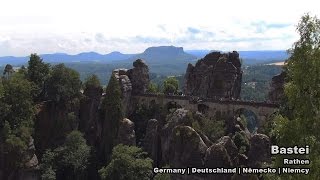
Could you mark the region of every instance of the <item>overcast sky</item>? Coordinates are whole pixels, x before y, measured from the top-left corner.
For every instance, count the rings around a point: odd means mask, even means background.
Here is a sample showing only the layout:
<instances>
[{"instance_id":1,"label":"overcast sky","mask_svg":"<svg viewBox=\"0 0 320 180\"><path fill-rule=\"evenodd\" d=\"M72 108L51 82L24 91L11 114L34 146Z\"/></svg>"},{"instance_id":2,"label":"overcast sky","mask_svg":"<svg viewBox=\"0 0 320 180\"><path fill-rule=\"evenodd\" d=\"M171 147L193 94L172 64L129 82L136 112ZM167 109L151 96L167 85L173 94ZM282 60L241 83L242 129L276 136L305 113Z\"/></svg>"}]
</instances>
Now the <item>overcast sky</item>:
<instances>
[{"instance_id":1,"label":"overcast sky","mask_svg":"<svg viewBox=\"0 0 320 180\"><path fill-rule=\"evenodd\" d=\"M295 27L301 16L307 12L320 17L320 4L315 0L282 1L278 0L223 0L219 1L205 0L86 0L1 0L0 11L0 56L12 55L17 56L28 55L34 52L38 54L60 52L74 54L82 52L93 51L101 53L108 53L112 51L120 51L124 53L138 53L151 46L168 45L181 46L185 49L234 50L280 50L290 48L292 43L298 38Z\"/></svg>"}]
</instances>

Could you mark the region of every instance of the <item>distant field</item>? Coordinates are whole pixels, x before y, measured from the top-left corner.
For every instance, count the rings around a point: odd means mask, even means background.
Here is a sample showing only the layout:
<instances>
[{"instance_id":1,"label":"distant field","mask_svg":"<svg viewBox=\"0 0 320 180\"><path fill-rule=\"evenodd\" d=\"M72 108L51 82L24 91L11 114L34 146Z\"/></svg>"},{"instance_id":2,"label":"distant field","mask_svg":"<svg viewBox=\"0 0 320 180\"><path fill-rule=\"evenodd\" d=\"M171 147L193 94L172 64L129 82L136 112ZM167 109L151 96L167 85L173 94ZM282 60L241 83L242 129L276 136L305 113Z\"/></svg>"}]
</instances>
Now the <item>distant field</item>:
<instances>
[{"instance_id":1,"label":"distant field","mask_svg":"<svg viewBox=\"0 0 320 180\"><path fill-rule=\"evenodd\" d=\"M284 60L283 62L278 62L266 64L269 65L273 65L280 66L284 66L285 64Z\"/></svg>"}]
</instances>

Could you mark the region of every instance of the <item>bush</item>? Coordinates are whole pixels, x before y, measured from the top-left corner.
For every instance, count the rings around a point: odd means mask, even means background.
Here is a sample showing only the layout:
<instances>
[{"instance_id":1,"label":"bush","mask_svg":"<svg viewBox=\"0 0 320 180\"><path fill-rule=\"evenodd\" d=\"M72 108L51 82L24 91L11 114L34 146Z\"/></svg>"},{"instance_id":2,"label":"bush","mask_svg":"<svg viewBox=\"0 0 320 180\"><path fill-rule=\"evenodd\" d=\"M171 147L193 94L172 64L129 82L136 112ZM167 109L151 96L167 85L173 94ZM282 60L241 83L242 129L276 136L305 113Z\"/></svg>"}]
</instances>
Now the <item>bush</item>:
<instances>
[{"instance_id":1,"label":"bush","mask_svg":"<svg viewBox=\"0 0 320 180\"><path fill-rule=\"evenodd\" d=\"M147 158L147 153L143 152L142 149L134 146L128 146L120 144L113 148L112 157L111 162L105 167L99 170L100 177L104 180L110 179L125 180L149 180L152 175L152 160L149 158Z\"/></svg>"}]
</instances>

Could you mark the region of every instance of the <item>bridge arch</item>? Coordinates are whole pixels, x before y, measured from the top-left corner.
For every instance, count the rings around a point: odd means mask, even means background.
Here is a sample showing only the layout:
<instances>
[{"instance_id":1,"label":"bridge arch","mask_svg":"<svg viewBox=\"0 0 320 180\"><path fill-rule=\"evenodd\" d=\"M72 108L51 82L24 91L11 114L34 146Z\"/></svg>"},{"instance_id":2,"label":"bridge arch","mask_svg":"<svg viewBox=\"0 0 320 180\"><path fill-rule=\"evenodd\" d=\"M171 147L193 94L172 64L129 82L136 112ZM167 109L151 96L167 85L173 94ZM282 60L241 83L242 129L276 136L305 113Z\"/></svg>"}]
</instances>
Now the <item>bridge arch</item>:
<instances>
[{"instance_id":1,"label":"bridge arch","mask_svg":"<svg viewBox=\"0 0 320 180\"><path fill-rule=\"evenodd\" d=\"M260 122L258 117L256 113L253 111L249 109L245 108L240 108L235 111L235 113L236 117L240 117L241 119L245 120L246 126L251 133L253 133L257 131L257 130L260 126Z\"/></svg>"},{"instance_id":2,"label":"bridge arch","mask_svg":"<svg viewBox=\"0 0 320 180\"><path fill-rule=\"evenodd\" d=\"M175 101L170 101L166 103L166 106L165 106L168 111L173 110L171 109L175 109L182 108L182 106Z\"/></svg>"}]
</instances>

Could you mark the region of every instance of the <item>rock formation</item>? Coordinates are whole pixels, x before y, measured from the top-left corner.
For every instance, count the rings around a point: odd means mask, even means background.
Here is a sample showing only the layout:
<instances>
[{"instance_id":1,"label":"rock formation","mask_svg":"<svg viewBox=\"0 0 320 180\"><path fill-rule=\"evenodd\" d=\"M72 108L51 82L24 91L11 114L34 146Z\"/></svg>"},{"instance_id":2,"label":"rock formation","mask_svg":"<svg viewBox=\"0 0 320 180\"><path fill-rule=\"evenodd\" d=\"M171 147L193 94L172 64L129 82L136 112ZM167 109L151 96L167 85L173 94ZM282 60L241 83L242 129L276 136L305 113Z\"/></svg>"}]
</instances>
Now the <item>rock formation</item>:
<instances>
[{"instance_id":1,"label":"rock formation","mask_svg":"<svg viewBox=\"0 0 320 180\"><path fill-rule=\"evenodd\" d=\"M186 72L185 79L185 84L184 91L186 95L196 96L204 98L226 98L230 99L233 98L238 99L240 96L242 76L241 65L238 52L234 51L230 53L226 53L214 52L210 53L203 58L198 61L195 66L189 64Z\"/></svg>"},{"instance_id":2,"label":"rock formation","mask_svg":"<svg viewBox=\"0 0 320 180\"><path fill-rule=\"evenodd\" d=\"M101 87L90 87L84 91L85 98L82 99L80 105L80 110L79 115L80 119L79 124L79 130L84 133L87 140L88 144L93 145L96 143L97 138L99 135L101 130L101 126L99 122L100 117L99 114L99 107L102 94L103 91Z\"/></svg>"},{"instance_id":3,"label":"rock formation","mask_svg":"<svg viewBox=\"0 0 320 180\"><path fill-rule=\"evenodd\" d=\"M238 163L238 155L239 151L237 147L233 141L229 136L225 136L221 138L218 141L217 145L221 145L224 146L229 156L231 161L232 161L233 165L237 165Z\"/></svg>"},{"instance_id":4,"label":"rock formation","mask_svg":"<svg viewBox=\"0 0 320 180\"><path fill-rule=\"evenodd\" d=\"M143 148L149 155L154 161L155 164L157 164L159 160L158 159L159 141L158 141L160 137L159 138L158 127L159 122L155 119L150 119L147 124L146 133L143 143Z\"/></svg>"},{"instance_id":5,"label":"rock formation","mask_svg":"<svg viewBox=\"0 0 320 180\"><path fill-rule=\"evenodd\" d=\"M127 74L128 70L126 69L115 69L113 72L113 74L116 78L119 81L122 94L122 103L123 111L125 114L127 113L129 108L130 108L130 103L132 91L132 86L131 81L128 76Z\"/></svg>"},{"instance_id":6,"label":"rock formation","mask_svg":"<svg viewBox=\"0 0 320 180\"><path fill-rule=\"evenodd\" d=\"M35 152L36 148L35 150L34 142L33 138L30 138L30 141L28 146L28 150L26 151L25 158L25 168L28 169L36 169L40 168L38 166L38 159L35 153L37 152Z\"/></svg>"},{"instance_id":7,"label":"rock formation","mask_svg":"<svg viewBox=\"0 0 320 180\"><path fill-rule=\"evenodd\" d=\"M122 144L131 146L135 146L136 145L136 141L134 127L134 123L128 119L126 118L124 118L121 122L120 120L119 127L117 140L117 144Z\"/></svg>"},{"instance_id":8,"label":"rock formation","mask_svg":"<svg viewBox=\"0 0 320 180\"><path fill-rule=\"evenodd\" d=\"M204 166L203 158L206 152L207 148L208 148L199 135L194 129L188 126L176 126L173 130L171 138L169 148L170 146L169 155L170 156L169 163L170 167L177 167L181 168L192 167L196 167L200 168ZM197 174L195 175L175 175L171 175L172 179L200 179Z\"/></svg>"},{"instance_id":9,"label":"rock formation","mask_svg":"<svg viewBox=\"0 0 320 180\"><path fill-rule=\"evenodd\" d=\"M270 101L277 103L279 103L284 96L284 86L286 73L283 70L283 72L278 75L277 75L272 78L271 87L270 91L268 95Z\"/></svg>"},{"instance_id":10,"label":"rock formation","mask_svg":"<svg viewBox=\"0 0 320 180\"><path fill-rule=\"evenodd\" d=\"M131 110L130 102L131 98L131 94L132 95L142 94L145 93L148 87L149 83L149 71L148 67L143 60L139 59L133 62L133 68L128 70L129 69L116 69L113 71L113 75L118 79L122 93L122 104L123 110L125 115L128 115Z\"/></svg>"},{"instance_id":11,"label":"rock formation","mask_svg":"<svg viewBox=\"0 0 320 180\"><path fill-rule=\"evenodd\" d=\"M205 167L212 168L222 168L220 167L227 168L231 168L232 166L232 162L228 153L225 147L221 144L214 144L206 150L206 153L204 158L205 162ZM231 178L232 174L208 174L205 179L211 179L228 180Z\"/></svg>"},{"instance_id":12,"label":"rock formation","mask_svg":"<svg viewBox=\"0 0 320 180\"><path fill-rule=\"evenodd\" d=\"M24 169L19 172L19 179L28 180L35 180L40 179L39 168L39 162L37 157L35 153L36 153L36 148L35 150L34 142L33 138L30 138L30 141L28 146L28 150L27 150L24 158L25 160Z\"/></svg>"},{"instance_id":13,"label":"rock formation","mask_svg":"<svg viewBox=\"0 0 320 180\"><path fill-rule=\"evenodd\" d=\"M131 81L132 85L132 93L135 94L140 94L146 92L147 89L149 84L149 71L148 67L143 60L139 59L134 62L133 63L134 68L133 69L129 69L127 73L128 76Z\"/></svg>"},{"instance_id":14,"label":"rock formation","mask_svg":"<svg viewBox=\"0 0 320 180\"><path fill-rule=\"evenodd\" d=\"M183 125L188 125L186 124L187 118L187 113L190 111L183 109L177 109L176 111L172 113L171 117L167 120L167 122L162 128L160 132L161 143L162 159L163 162L168 163L170 158L169 155L170 141L172 137L173 133L172 135L173 130L176 126Z\"/></svg>"},{"instance_id":15,"label":"rock formation","mask_svg":"<svg viewBox=\"0 0 320 180\"><path fill-rule=\"evenodd\" d=\"M261 163L264 162L270 162L271 160L270 148L271 144L269 137L263 134L256 134L252 136L250 140L250 149L248 155L248 163L253 167L257 167L261 166Z\"/></svg>"}]
</instances>

